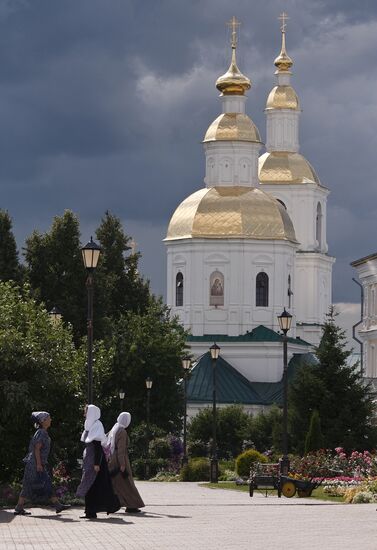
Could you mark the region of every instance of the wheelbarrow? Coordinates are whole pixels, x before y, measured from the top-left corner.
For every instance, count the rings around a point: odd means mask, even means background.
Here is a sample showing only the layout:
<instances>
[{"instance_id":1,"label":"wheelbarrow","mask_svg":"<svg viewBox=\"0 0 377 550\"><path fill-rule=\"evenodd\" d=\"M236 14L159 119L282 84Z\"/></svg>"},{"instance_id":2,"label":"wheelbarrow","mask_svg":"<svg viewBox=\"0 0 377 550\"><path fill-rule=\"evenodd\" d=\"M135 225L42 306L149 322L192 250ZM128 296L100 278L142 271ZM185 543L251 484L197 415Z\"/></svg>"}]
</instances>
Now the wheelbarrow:
<instances>
[{"instance_id":1,"label":"wheelbarrow","mask_svg":"<svg viewBox=\"0 0 377 550\"><path fill-rule=\"evenodd\" d=\"M304 480L302 479L296 479L292 477L288 476L281 475L280 478L281 493L286 497L289 498L293 497L297 492L298 496L302 498L305 497L311 497L313 490L320 486L323 481L326 477L318 478L312 478Z\"/></svg>"}]
</instances>

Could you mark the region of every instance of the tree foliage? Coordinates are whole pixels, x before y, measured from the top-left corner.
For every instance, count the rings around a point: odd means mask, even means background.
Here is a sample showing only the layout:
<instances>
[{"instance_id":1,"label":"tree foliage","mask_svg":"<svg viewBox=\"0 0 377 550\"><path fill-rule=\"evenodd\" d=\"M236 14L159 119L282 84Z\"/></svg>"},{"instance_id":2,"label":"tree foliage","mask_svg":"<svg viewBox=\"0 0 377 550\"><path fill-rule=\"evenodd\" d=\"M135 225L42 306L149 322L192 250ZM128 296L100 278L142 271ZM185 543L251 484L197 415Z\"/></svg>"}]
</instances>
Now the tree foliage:
<instances>
[{"instance_id":1,"label":"tree foliage","mask_svg":"<svg viewBox=\"0 0 377 550\"><path fill-rule=\"evenodd\" d=\"M178 321L170 317L169 309L163 304L161 299L157 299L151 296L146 311L142 313L128 312L112 323L112 336L108 343L114 349L114 357L111 376L102 389L102 399L113 395L108 406L109 412L114 419L119 413L119 401L118 392L119 388L123 388L126 394L125 401L125 408L132 412L134 424L146 419L146 390L145 381L148 376L153 379L153 385L151 391L150 406L151 422L171 432L175 431L181 424L183 409L182 387L179 382L183 375L181 360L184 354L186 334Z\"/></svg>"},{"instance_id":2,"label":"tree foliage","mask_svg":"<svg viewBox=\"0 0 377 550\"><path fill-rule=\"evenodd\" d=\"M321 421L321 427L323 435L323 443L326 448L334 448L340 446L348 450L372 448L376 443L376 430L373 424L374 396L369 386L364 385L360 371L356 368L348 366L346 362L350 352L345 349L345 332L335 324L336 313L332 307L323 328L323 336L316 352L319 364L304 367L298 371L291 385L289 397L290 417L290 428L292 447L302 454L304 450L304 444L312 412L317 408Z\"/></svg>"},{"instance_id":3,"label":"tree foliage","mask_svg":"<svg viewBox=\"0 0 377 550\"><path fill-rule=\"evenodd\" d=\"M18 254L15 238L12 229L12 221L7 211L0 210L0 281L7 281L11 280L20 282L21 278L21 268L19 263Z\"/></svg>"},{"instance_id":4,"label":"tree foliage","mask_svg":"<svg viewBox=\"0 0 377 550\"><path fill-rule=\"evenodd\" d=\"M49 311L55 305L62 310L64 321L72 324L77 343L86 330L86 293L85 286L86 274L84 269L80 247L80 234L78 218L72 212L67 210L61 217L55 216L50 231L43 234L36 231L26 240L25 255L28 279L34 294L37 300L44 303Z\"/></svg>"},{"instance_id":5,"label":"tree foliage","mask_svg":"<svg viewBox=\"0 0 377 550\"><path fill-rule=\"evenodd\" d=\"M324 440L323 435L321 429L321 423L319 414L316 408L312 413L310 421L309 428L305 440L305 448L304 452L306 454L312 451L316 451L323 448Z\"/></svg>"}]
</instances>

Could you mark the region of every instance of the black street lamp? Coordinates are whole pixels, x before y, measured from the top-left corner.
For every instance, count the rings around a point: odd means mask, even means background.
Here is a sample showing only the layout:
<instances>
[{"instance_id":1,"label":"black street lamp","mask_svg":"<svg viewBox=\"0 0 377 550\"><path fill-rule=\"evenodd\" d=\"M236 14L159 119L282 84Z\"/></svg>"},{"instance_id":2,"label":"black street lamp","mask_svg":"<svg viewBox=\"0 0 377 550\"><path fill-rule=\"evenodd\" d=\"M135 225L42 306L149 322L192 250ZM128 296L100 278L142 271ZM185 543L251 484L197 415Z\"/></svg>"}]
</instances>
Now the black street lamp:
<instances>
[{"instance_id":1,"label":"black street lamp","mask_svg":"<svg viewBox=\"0 0 377 550\"><path fill-rule=\"evenodd\" d=\"M182 466L187 464L188 460L187 453L187 383L188 375L191 365L191 359L187 356L182 359L182 366L184 370L184 411L183 434L183 449Z\"/></svg>"},{"instance_id":2,"label":"black street lamp","mask_svg":"<svg viewBox=\"0 0 377 550\"><path fill-rule=\"evenodd\" d=\"M210 472L210 479L211 483L218 483L218 470L217 447L217 412L216 408L217 404L216 399L216 365L220 352L220 347L214 343L210 348L211 357L212 361L213 385L213 419L212 417L213 425L212 447L211 451Z\"/></svg>"},{"instance_id":3,"label":"black street lamp","mask_svg":"<svg viewBox=\"0 0 377 550\"><path fill-rule=\"evenodd\" d=\"M52 324L55 325L56 325L61 321L62 317L62 313L60 309L56 306L53 306L53 307L48 313L49 316Z\"/></svg>"},{"instance_id":4,"label":"black street lamp","mask_svg":"<svg viewBox=\"0 0 377 550\"><path fill-rule=\"evenodd\" d=\"M100 246L93 241L92 236L90 240L82 249L81 248L84 265L87 271L87 278L86 282L88 298L87 327L87 368L88 388L87 399L89 404L93 403L93 276L97 265L101 250Z\"/></svg>"},{"instance_id":5,"label":"black street lamp","mask_svg":"<svg viewBox=\"0 0 377 550\"><path fill-rule=\"evenodd\" d=\"M287 345L288 340L287 333L290 329L292 320L292 315L284 309L284 310L280 316L278 316L278 320L280 328L283 333L283 441L282 439L283 447L283 456L280 461L280 473L284 475L288 474L290 465L288 455L288 368Z\"/></svg>"},{"instance_id":6,"label":"black street lamp","mask_svg":"<svg viewBox=\"0 0 377 550\"><path fill-rule=\"evenodd\" d=\"M150 475L150 453L149 449L150 441L150 396L151 390L153 383L153 381L149 376L145 381L147 392L147 411L146 409L147 415L147 451L146 470L145 468L146 474L146 479L149 479Z\"/></svg>"},{"instance_id":7,"label":"black street lamp","mask_svg":"<svg viewBox=\"0 0 377 550\"><path fill-rule=\"evenodd\" d=\"M123 389L121 389L119 390L120 406L120 412L123 412L123 407L125 395L125 393Z\"/></svg>"}]
</instances>

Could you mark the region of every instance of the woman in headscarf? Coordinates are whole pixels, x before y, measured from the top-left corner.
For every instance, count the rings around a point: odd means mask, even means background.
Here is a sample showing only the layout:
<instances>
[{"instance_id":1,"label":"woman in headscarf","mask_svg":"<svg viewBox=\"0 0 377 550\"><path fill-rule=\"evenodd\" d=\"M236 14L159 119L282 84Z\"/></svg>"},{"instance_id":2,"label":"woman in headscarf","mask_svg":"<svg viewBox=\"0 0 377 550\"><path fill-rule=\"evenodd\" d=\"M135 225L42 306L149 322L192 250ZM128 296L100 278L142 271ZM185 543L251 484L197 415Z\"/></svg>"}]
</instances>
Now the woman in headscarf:
<instances>
[{"instance_id":1,"label":"woman in headscarf","mask_svg":"<svg viewBox=\"0 0 377 550\"><path fill-rule=\"evenodd\" d=\"M32 513L25 510L24 506L26 500L34 501L47 498L51 501L55 508L56 514L70 507L60 503L54 493L47 462L50 450L51 440L48 434L48 430L51 424L51 417L49 413L45 411L36 411L32 413L31 418L36 431L30 442L28 452L23 461L25 465L22 487L17 504L14 511L14 515L29 515Z\"/></svg>"},{"instance_id":2,"label":"woman in headscarf","mask_svg":"<svg viewBox=\"0 0 377 550\"><path fill-rule=\"evenodd\" d=\"M131 416L129 412L123 412L118 416L117 421L111 430L108 436L108 444L110 451L109 468L114 491L118 498L121 505L126 507L126 513L136 513L140 512L140 508L145 506L133 480L131 467L128 455L129 439L126 429L130 424L131 420Z\"/></svg>"},{"instance_id":3,"label":"woman in headscarf","mask_svg":"<svg viewBox=\"0 0 377 550\"><path fill-rule=\"evenodd\" d=\"M83 457L83 472L81 482L75 494L80 497L85 497L85 514L82 518L92 519L97 517L97 512L107 512L107 514L116 512L120 506L117 498L114 494L110 478L106 459L103 449L107 442L103 426L100 420L101 412L97 406L91 404L87 407L84 428L81 439L85 446Z\"/></svg>"}]
</instances>

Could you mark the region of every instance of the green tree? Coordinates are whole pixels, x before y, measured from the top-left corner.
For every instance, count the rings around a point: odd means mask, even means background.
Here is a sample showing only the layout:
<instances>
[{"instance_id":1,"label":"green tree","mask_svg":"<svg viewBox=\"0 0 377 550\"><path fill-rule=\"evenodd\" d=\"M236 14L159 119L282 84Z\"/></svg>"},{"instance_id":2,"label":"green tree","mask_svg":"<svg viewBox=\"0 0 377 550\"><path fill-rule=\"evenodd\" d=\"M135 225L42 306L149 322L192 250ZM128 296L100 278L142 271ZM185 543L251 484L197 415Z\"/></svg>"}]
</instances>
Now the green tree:
<instances>
[{"instance_id":1,"label":"green tree","mask_svg":"<svg viewBox=\"0 0 377 550\"><path fill-rule=\"evenodd\" d=\"M118 389L123 388L126 394L124 407L132 412L133 426L146 418L146 390L145 381L147 377L151 377L153 381L150 400L151 422L159 427L172 432L180 427L183 411L183 398L180 380L183 375L181 361L184 354L186 334L178 321L170 316L169 310L160 300L150 296L148 308L144 313L127 312L112 323L111 337L107 343L115 350L111 376L102 388L102 398L109 396L109 403L106 408L105 417L106 422L112 423L119 413L119 404Z\"/></svg>"},{"instance_id":2,"label":"green tree","mask_svg":"<svg viewBox=\"0 0 377 550\"><path fill-rule=\"evenodd\" d=\"M317 408L312 413L310 421L309 429L305 441L305 454L306 454L312 451L316 451L323 448L323 441L324 443L323 435L321 429L321 422L319 414Z\"/></svg>"},{"instance_id":3,"label":"green tree","mask_svg":"<svg viewBox=\"0 0 377 550\"><path fill-rule=\"evenodd\" d=\"M244 442L250 434L252 420L250 416L246 413L241 405L231 405L217 410L217 443L219 456L226 458L230 455L235 457L242 451ZM213 421L212 409L209 407L199 411L199 412L190 422L188 428L188 437L190 441L201 441L207 443L212 439Z\"/></svg>"},{"instance_id":4,"label":"green tree","mask_svg":"<svg viewBox=\"0 0 377 550\"><path fill-rule=\"evenodd\" d=\"M70 211L66 210L62 216L55 217L50 231L43 234L36 231L26 240L25 256L27 267L27 275L35 296L39 301L44 303L49 311L55 305L62 309L64 321L72 324L76 341L86 332L86 296L85 285L86 275L82 260L80 245L80 234L78 218Z\"/></svg>"},{"instance_id":5,"label":"green tree","mask_svg":"<svg viewBox=\"0 0 377 550\"><path fill-rule=\"evenodd\" d=\"M260 451L263 452L270 450L278 451L281 450L282 436L282 411L275 405L265 412L261 412L253 417L252 420L250 433L248 437L253 443L255 448Z\"/></svg>"},{"instance_id":6,"label":"green tree","mask_svg":"<svg viewBox=\"0 0 377 550\"><path fill-rule=\"evenodd\" d=\"M297 374L291 385L289 399L292 443L294 443L297 451L303 452L305 439L312 410L317 409L321 420L321 427L324 439L324 447L329 448L341 446L348 450L357 449L371 449L376 443L376 430L373 425L374 401L374 395L370 387L364 384L361 374L356 368L348 366L346 362L350 352L345 349L346 341L345 332L335 324L336 311L332 307L324 325L322 339L316 351L319 364L303 367Z\"/></svg>"},{"instance_id":7,"label":"green tree","mask_svg":"<svg viewBox=\"0 0 377 550\"><path fill-rule=\"evenodd\" d=\"M125 234L119 219L107 210L99 228L95 232L102 249L99 262L95 276L95 324L97 337L103 337L110 329L111 321L119 318L128 311L143 313L147 309L149 302L149 284L143 280L138 271L138 262L141 254L133 252L129 255L131 238Z\"/></svg>"},{"instance_id":8,"label":"green tree","mask_svg":"<svg viewBox=\"0 0 377 550\"><path fill-rule=\"evenodd\" d=\"M20 282L21 278L21 268L19 263L18 254L15 237L12 231L12 221L7 211L0 210L0 281L6 281L11 280Z\"/></svg>"}]
</instances>

